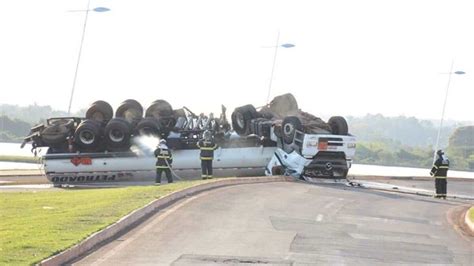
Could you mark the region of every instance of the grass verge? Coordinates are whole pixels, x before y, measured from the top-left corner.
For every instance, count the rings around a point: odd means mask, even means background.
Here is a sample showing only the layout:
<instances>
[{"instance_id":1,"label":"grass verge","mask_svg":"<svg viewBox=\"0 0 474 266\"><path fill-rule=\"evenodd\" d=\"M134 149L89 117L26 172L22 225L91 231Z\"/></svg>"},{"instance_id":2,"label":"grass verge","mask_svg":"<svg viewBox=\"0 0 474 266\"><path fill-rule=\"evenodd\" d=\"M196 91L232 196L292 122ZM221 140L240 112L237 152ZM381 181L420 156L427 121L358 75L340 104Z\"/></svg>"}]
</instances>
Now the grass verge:
<instances>
[{"instance_id":1,"label":"grass verge","mask_svg":"<svg viewBox=\"0 0 474 266\"><path fill-rule=\"evenodd\" d=\"M132 211L156 199L176 191L209 181L185 181L161 186L149 186L94 189L75 189L33 192L0 192L0 265L34 264L46 258L58 253L79 242L93 233L106 227Z\"/></svg>"},{"instance_id":2,"label":"grass verge","mask_svg":"<svg viewBox=\"0 0 474 266\"><path fill-rule=\"evenodd\" d=\"M468 218L469 216L470 221L474 223L474 206L472 206L468 211L468 216L469 214Z\"/></svg>"},{"instance_id":3,"label":"grass verge","mask_svg":"<svg viewBox=\"0 0 474 266\"><path fill-rule=\"evenodd\" d=\"M14 162L31 163L39 163L39 157L20 156L6 155L0 155L0 161L7 162Z\"/></svg>"}]
</instances>

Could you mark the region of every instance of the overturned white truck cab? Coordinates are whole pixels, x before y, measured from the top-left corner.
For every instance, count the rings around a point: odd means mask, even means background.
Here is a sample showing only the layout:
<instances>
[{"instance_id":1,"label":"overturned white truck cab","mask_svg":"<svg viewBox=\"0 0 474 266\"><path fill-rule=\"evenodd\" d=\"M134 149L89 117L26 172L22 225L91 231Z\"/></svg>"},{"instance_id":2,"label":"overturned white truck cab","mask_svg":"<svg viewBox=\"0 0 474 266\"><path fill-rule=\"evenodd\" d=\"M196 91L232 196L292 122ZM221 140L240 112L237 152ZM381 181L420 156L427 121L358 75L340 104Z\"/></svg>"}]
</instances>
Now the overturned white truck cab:
<instances>
[{"instance_id":1,"label":"overturned white truck cab","mask_svg":"<svg viewBox=\"0 0 474 266\"><path fill-rule=\"evenodd\" d=\"M153 152L159 139L166 138L173 155L172 169L178 177L189 178L198 177L200 169L199 150L196 144L205 130L211 131L214 139L219 147L215 152L214 161L215 176L291 175L297 177L305 176L318 177L345 178L351 165L355 150L356 138L348 133L348 127L344 118L336 116L329 119L327 123L319 118L299 110L295 99L290 93L273 98L272 102L258 110L251 105L247 105L236 108L232 114L232 122L228 124L224 106L218 119L212 115L197 115L185 107L175 110L165 100L155 100L147 109L144 116L142 107L136 100L126 100L117 109L114 117L112 107L103 101L94 102L87 111L85 118L69 117L47 119L47 123L33 127L25 142L32 142L34 148L48 147L48 153L42 156L46 176L53 184L92 184L118 182L152 181L155 176L155 160Z\"/></svg>"}]
</instances>

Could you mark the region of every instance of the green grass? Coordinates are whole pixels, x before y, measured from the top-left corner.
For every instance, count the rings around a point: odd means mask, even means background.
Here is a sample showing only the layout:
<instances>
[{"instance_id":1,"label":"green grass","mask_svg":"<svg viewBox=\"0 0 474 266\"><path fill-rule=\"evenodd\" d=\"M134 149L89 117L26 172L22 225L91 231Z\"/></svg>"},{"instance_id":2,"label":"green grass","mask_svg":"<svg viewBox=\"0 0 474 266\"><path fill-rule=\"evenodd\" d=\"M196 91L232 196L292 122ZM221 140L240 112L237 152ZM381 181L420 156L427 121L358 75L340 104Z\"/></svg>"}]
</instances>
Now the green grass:
<instances>
[{"instance_id":1,"label":"green grass","mask_svg":"<svg viewBox=\"0 0 474 266\"><path fill-rule=\"evenodd\" d=\"M18 156L9 155L0 155L0 161L9 162L15 162L32 163L39 163L39 157Z\"/></svg>"},{"instance_id":2,"label":"green grass","mask_svg":"<svg viewBox=\"0 0 474 266\"><path fill-rule=\"evenodd\" d=\"M473 223L474 221L474 206L473 206L469 209L468 213L469 211L469 218Z\"/></svg>"},{"instance_id":3,"label":"green grass","mask_svg":"<svg viewBox=\"0 0 474 266\"><path fill-rule=\"evenodd\" d=\"M34 264L71 246L118 220L135 209L143 206L155 199L159 198L172 192L196 185L208 181L186 181L162 186L149 186L95 189L75 189L33 192L6 192L0 193L0 265L19 265Z\"/></svg>"}]
</instances>

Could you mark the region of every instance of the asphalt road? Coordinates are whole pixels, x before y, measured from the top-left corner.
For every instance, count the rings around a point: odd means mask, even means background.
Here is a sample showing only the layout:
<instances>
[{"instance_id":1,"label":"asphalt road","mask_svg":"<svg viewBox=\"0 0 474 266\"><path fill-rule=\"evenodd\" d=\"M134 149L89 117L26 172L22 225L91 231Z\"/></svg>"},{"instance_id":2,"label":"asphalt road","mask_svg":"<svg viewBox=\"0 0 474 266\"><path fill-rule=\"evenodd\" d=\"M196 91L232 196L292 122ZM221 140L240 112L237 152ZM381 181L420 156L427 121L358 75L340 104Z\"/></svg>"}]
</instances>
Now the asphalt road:
<instances>
[{"instance_id":1,"label":"asphalt road","mask_svg":"<svg viewBox=\"0 0 474 266\"><path fill-rule=\"evenodd\" d=\"M398 194L334 185L313 185L302 183L287 182L233 186L210 191L183 200L158 213L139 226L75 263L77 265L176 265L203 264L207 265L238 264L302 265L307 264L345 264L354 265L413 264L424 263L474 265L474 242L471 238L462 237L447 220L446 213L451 209L464 203L403 194Z\"/></svg>"}]
</instances>

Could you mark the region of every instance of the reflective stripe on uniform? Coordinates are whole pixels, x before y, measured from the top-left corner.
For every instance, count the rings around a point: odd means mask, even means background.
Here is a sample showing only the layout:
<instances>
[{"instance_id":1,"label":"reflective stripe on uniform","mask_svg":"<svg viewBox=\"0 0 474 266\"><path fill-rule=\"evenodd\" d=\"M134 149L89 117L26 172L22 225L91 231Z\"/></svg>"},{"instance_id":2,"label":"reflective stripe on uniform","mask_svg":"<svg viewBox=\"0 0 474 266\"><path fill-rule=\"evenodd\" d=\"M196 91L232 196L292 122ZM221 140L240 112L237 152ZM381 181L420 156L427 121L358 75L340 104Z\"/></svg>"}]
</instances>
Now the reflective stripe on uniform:
<instances>
[{"instance_id":1,"label":"reflective stripe on uniform","mask_svg":"<svg viewBox=\"0 0 474 266\"><path fill-rule=\"evenodd\" d=\"M435 176L435 178L440 179L445 179L448 177L444 176Z\"/></svg>"},{"instance_id":2,"label":"reflective stripe on uniform","mask_svg":"<svg viewBox=\"0 0 474 266\"><path fill-rule=\"evenodd\" d=\"M156 166L157 169L167 169L170 167L166 166Z\"/></svg>"},{"instance_id":3,"label":"reflective stripe on uniform","mask_svg":"<svg viewBox=\"0 0 474 266\"><path fill-rule=\"evenodd\" d=\"M211 151L215 150L215 149L217 146L216 145L212 147L200 147L200 150L206 150Z\"/></svg>"},{"instance_id":4,"label":"reflective stripe on uniform","mask_svg":"<svg viewBox=\"0 0 474 266\"><path fill-rule=\"evenodd\" d=\"M450 167L448 166L441 166L438 168L443 169L447 169Z\"/></svg>"},{"instance_id":5,"label":"reflective stripe on uniform","mask_svg":"<svg viewBox=\"0 0 474 266\"><path fill-rule=\"evenodd\" d=\"M172 157L168 156L157 156L158 159L169 159Z\"/></svg>"},{"instance_id":6,"label":"reflective stripe on uniform","mask_svg":"<svg viewBox=\"0 0 474 266\"><path fill-rule=\"evenodd\" d=\"M438 168L438 166L434 165L433 164L433 168L439 169Z\"/></svg>"},{"instance_id":7,"label":"reflective stripe on uniform","mask_svg":"<svg viewBox=\"0 0 474 266\"><path fill-rule=\"evenodd\" d=\"M213 157L200 157L201 160L213 160Z\"/></svg>"}]
</instances>

